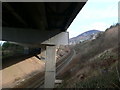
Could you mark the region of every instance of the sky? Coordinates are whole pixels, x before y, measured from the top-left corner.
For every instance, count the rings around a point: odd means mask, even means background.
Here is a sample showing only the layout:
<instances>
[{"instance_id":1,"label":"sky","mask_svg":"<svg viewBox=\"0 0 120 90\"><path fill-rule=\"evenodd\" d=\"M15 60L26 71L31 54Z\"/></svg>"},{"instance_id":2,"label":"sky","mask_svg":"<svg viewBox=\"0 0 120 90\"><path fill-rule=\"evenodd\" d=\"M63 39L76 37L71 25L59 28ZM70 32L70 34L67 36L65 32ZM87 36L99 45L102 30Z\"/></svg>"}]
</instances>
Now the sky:
<instances>
[{"instance_id":1,"label":"sky","mask_svg":"<svg viewBox=\"0 0 120 90\"><path fill-rule=\"evenodd\" d=\"M82 9L78 14L71 24L67 30L69 33L69 38L75 37L76 36L86 31L95 29L97 30L104 31L112 25L117 23L118 21L118 3L120 0L88 0L87 2ZM0 41L1 45L3 42Z\"/></svg>"},{"instance_id":2,"label":"sky","mask_svg":"<svg viewBox=\"0 0 120 90\"><path fill-rule=\"evenodd\" d=\"M67 30L69 33L69 38L75 37L76 36L84 32L95 29L97 30L104 31L112 25L117 23L118 21L118 3L120 0L88 0L87 2L82 9L78 14L71 24Z\"/></svg>"}]
</instances>

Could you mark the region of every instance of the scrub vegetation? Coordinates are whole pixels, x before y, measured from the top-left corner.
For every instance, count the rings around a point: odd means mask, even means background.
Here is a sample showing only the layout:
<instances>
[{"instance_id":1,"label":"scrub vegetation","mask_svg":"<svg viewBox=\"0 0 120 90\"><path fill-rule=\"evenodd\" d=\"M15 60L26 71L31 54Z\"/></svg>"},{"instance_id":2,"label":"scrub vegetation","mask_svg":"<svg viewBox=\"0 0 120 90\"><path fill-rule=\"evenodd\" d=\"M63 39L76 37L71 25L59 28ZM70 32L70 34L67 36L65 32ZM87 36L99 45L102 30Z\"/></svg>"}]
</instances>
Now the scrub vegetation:
<instances>
[{"instance_id":1,"label":"scrub vegetation","mask_svg":"<svg viewBox=\"0 0 120 90\"><path fill-rule=\"evenodd\" d=\"M77 55L76 56L68 67L70 68L66 69L66 73L65 70L63 76L64 82L58 87L61 88L116 88L120 89L120 84L118 72L119 70L118 71L119 64L118 66L120 51L120 46L118 42L119 41L118 36L118 34L120 26L119 24L117 24L109 28L104 32L99 34L98 35L96 39L89 41L85 41L81 43L75 45L73 48L76 52Z\"/></svg>"}]
</instances>

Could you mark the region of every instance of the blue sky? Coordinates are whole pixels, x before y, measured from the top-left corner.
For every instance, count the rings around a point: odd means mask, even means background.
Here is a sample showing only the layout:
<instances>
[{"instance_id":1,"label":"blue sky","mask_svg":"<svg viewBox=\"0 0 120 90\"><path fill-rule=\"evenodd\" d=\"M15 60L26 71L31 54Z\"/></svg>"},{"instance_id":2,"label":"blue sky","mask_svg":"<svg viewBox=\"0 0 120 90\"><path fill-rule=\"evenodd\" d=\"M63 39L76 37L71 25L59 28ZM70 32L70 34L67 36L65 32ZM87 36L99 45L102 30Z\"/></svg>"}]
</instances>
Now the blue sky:
<instances>
[{"instance_id":1,"label":"blue sky","mask_svg":"<svg viewBox=\"0 0 120 90\"><path fill-rule=\"evenodd\" d=\"M69 32L69 37L71 38L76 36L86 31L95 29L103 31L105 31L105 29L118 22L118 3L120 0L88 0L87 2L82 9L78 14L70 26L67 31Z\"/></svg>"}]
</instances>

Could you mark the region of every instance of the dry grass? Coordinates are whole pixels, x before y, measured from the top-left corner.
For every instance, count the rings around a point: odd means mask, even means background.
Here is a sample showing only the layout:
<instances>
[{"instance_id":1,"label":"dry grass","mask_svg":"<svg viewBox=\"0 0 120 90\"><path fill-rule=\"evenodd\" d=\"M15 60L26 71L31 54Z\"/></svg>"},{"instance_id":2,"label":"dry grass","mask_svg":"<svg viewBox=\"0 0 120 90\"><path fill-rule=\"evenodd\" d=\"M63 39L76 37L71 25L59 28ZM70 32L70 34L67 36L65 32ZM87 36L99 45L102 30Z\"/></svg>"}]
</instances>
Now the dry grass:
<instances>
[{"instance_id":1,"label":"dry grass","mask_svg":"<svg viewBox=\"0 0 120 90\"><path fill-rule=\"evenodd\" d=\"M78 44L74 47L76 51L77 55L72 61L69 66L65 69L63 74L62 74L64 77L64 83L59 87L66 88L64 87L71 88L69 87L76 88L95 88L106 87L106 88L110 87L115 88L119 88L119 83L118 78L115 67L116 67L116 63L118 60L118 53L119 49L118 44L118 26L116 27L111 28L102 34L96 39L91 41L86 41L82 43ZM114 66L113 68L111 67ZM96 83L97 81L97 85ZM105 77L107 78L104 78Z\"/></svg>"},{"instance_id":2,"label":"dry grass","mask_svg":"<svg viewBox=\"0 0 120 90\"><path fill-rule=\"evenodd\" d=\"M100 80L103 80L104 75L108 75L105 77L109 77L110 78L106 78L104 83L106 83L104 87L108 87L112 84L111 83L107 83L107 82L111 82L117 84L115 85L119 86L118 81L116 70L114 70L116 66L117 60L118 60L117 58L117 54L116 54L111 51L109 51L109 52L101 54L97 56L93 59L90 60L90 61L82 63L82 66L80 67L75 67L77 68L75 72L75 70L71 72L69 70L69 78L67 77L62 87L73 88L77 87L78 88L94 88L94 86L95 84L96 86L95 82L96 82L98 78L98 86L96 87L95 88L99 87L103 87L100 85L103 85L101 81L100 83ZM103 57L105 58L103 61ZM93 86L92 84L91 82L93 82ZM111 87L115 87L114 85ZM114 75L113 77L111 76ZM110 55L112 56L109 56Z\"/></svg>"}]
</instances>

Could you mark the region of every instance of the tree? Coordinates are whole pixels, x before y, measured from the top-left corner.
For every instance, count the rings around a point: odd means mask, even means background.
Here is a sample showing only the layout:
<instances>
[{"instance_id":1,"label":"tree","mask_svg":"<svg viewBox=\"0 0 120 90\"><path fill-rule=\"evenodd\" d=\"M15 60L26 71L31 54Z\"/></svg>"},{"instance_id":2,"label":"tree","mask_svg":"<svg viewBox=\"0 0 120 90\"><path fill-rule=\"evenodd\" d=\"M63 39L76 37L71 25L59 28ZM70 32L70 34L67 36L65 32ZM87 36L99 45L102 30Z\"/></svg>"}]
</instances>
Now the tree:
<instances>
[{"instance_id":1,"label":"tree","mask_svg":"<svg viewBox=\"0 0 120 90\"><path fill-rule=\"evenodd\" d=\"M5 50L10 47L12 46L12 44L8 42L5 42L4 44L3 42L2 49Z\"/></svg>"}]
</instances>

